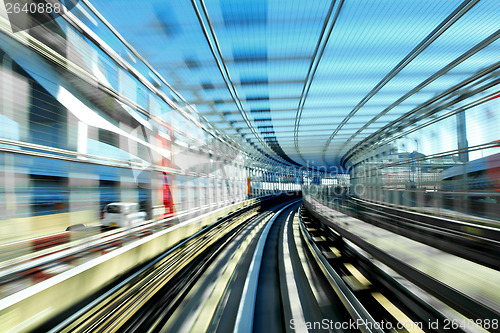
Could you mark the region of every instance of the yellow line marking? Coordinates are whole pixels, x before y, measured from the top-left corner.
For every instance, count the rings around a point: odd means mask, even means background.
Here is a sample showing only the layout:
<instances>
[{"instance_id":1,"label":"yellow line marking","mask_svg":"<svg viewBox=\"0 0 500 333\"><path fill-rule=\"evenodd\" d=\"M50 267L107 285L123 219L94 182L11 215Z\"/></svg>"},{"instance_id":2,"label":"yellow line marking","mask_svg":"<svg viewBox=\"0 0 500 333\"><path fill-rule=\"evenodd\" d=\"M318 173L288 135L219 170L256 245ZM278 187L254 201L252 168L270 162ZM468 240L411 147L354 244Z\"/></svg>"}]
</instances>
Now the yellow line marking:
<instances>
[{"instance_id":1,"label":"yellow line marking","mask_svg":"<svg viewBox=\"0 0 500 333\"><path fill-rule=\"evenodd\" d=\"M379 292L373 292L372 295L400 324L405 328L401 331L406 331L412 333L424 333L424 331L418 327L419 326L415 323L404 313Z\"/></svg>"},{"instance_id":2,"label":"yellow line marking","mask_svg":"<svg viewBox=\"0 0 500 333\"><path fill-rule=\"evenodd\" d=\"M338 258L342 256L340 251L335 247L329 247L330 250L335 256L336 257Z\"/></svg>"},{"instance_id":3,"label":"yellow line marking","mask_svg":"<svg viewBox=\"0 0 500 333\"><path fill-rule=\"evenodd\" d=\"M356 280L364 286L367 287L371 286L371 283L362 273L351 264L349 263L344 263L344 265L346 268Z\"/></svg>"},{"instance_id":4,"label":"yellow line marking","mask_svg":"<svg viewBox=\"0 0 500 333\"><path fill-rule=\"evenodd\" d=\"M312 237L313 241L316 242L324 241L327 239L323 236L318 236L316 237Z\"/></svg>"}]
</instances>

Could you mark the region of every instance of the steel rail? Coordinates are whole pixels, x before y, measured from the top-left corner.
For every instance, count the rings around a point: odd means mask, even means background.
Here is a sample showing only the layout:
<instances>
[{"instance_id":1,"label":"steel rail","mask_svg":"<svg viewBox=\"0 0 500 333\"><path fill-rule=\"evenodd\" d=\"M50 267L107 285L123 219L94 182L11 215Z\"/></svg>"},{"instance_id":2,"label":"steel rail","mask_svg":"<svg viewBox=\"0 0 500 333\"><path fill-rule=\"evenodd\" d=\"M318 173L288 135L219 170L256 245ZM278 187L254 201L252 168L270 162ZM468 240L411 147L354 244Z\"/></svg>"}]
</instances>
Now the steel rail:
<instances>
[{"instance_id":1,"label":"steel rail","mask_svg":"<svg viewBox=\"0 0 500 333\"><path fill-rule=\"evenodd\" d=\"M167 317L175 311L175 307L179 304L189 291L198 282L198 278L203 272L199 272L192 277L190 282L186 283L176 295L173 300L166 305L162 306L154 321L148 326L148 332L152 332L165 331L168 323ZM249 228L246 235L234 254L237 257L243 254L246 248L250 244L250 240L253 239L255 233L259 231L272 214L272 211L267 211L257 216L247 223L232 237L225 242L221 249L227 244L232 241L247 228ZM211 326L210 332L214 330L214 326L217 326L217 316L220 312L224 302L219 302L212 315L212 317L208 325ZM227 282L227 284L221 297L223 299L229 290L228 287L232 280L241 262L239 259ZM219 254L214 252L211 256L211 258ZM135 325L133 327L141 328ZM229 269L227 266L224 270Z\"/></svg>"},{"instance_id":2,"label":"steel rail","mask_svg":"<svg viewBox=\"0 0 500 333\"><path fill-rule=\"evenodd\" d=\"M391 303L402 311L390 311L390 316L376 319L381 322L386 319L389 323L394 319L407 328L411 321L416 325L410 324L415 331L423 333L425 323L435 322L440 327L434 327L432 331L442 332L446 321L453 319L446 316L442 310L429 304L428 297L401 280L399 275L387 272L381 265L365 254L360 253L358 249L343 238L331 228L311 216L304 207L301 207L299 224L304 225L306 220L309 225L304 228L309 235L324 235L324 240L316 241L313 237L313 241L321 252L316 254L325 258L327 263L339 274L344 281L352 281L350 274L362 287L356 291L355 284L347 284L353 288L353 293L358 295L361 302L365 302L367 293L386 295ZM372 303L362 303L368 305L376 317L380 315L380 305L387 309L384 305L380 304L372 308ZM333 256L326 256L327 249L332 244L339 253ZM355 270L343 271L348 266L354 267ZM358 275L354 277L354 272L359 268ZM458 333L464 331L457 328Z\"/></svg>"},{"instance_id":3,"label":"steel rail","mask_svg":"<svg viewBox=\"0 0 500 333\"><path fill-rule=\"evenodd\" d=\"M384 331L380 329L378 324L349 288L343 280L331 266L321 252L306 229L302 218L302 214L299 213L300 227L301 233L305 241L307 246L332 287L354 320L359 321L366 324L359 327L362 332L370 333L374 332L383 333Z\"/></svg>"},{"instance_id":4,"label":"steel rail","mask_svg":"<svg viewBox=\"0 0 500 333\"><path fill-rule=\"evenodd\" d=\"M252 215L258 204L254 206L247 207L242 211L234 212L188 238L127 278L51 329L50 332L69 331L93 331L100 328L106 330L115 331L139 310L140 306L145 304L155 293L162 288L180 271L189 265L199 254L215 244L223 237L240 226L240 220ZM130 292L125 292L128 288Z\"/></svg>"},{"instance_id":5,"label":"steel rail","mask_svg":"<svg viewBox=\"0 0 500 333\"><path fill-rule=\"evenodd\" d=\"M78 324L77 332L91 332L104 330L110 332L115 332L155 294L163 288L175 275L192 262L197 255L204 252L226 234L220 231L222 227L227 230L234 221L230 221L227 225L220 225L221 228L215 228L206 233L202 234L201 238L193 239L183 247L178 248L168 259L138 283L128 290L124 296L118 296L115 301L96 312L93 316L86 320L86 325Z\"/></svg>"},{"instance_id":6,"label":"steel rail","mask_svg":"<svg viewBox=\"0 0 500 333\"><path fill-rule=\"evenodd\" d=\"M462 232L468 228L475 228L481 231L482 236L475 235L475 237L486 240L500 241L500 228L496 227L487 226L479 224L435 216L430 215L420 212L406 210L360 199L355 197L351 197L348 199L354 201L359 204L367 207L370 206L375 207L376 211L388 212L392 214L401 214L405 217L413 217L416 219L424 219L431 222L432 224L437 226L444 225L450 230Z\"/></svg>"},{"instance_id":7,"label":"steel rail","mask_svg":"<svg viewBox=\"0 0 500 333\"><path fill-rule=\"evenodd\" d=\"M278 217L282 214L284 210L291 206L296 204L299 201L295 201L280 209L267 223L259 239L253 254L251 262L245 281L242 297L239 304L234 328L234 332L252 333L253 329L253 326L255 310L259 276L264 249L267 239L271 227Z\"/></svg>"},{"instance_id":8,"label":"steel rail","mask_svg":"<svg viewBox=\"0 0 500 333\"><path fill-rule=\"evenodd\" d=\"M500 318L500 313L487 305L482 304L468 296L438 280L418 270L407 263L396 258L352 232L332 222L326 217L315 211L309 202L305 202L305 207L313 217L317 219L329 227L341 236L355 244L381 262L394 270L410 281L424 290L437 297L463 314L471 318L481 319L482 318Z\"/></svg>"}]
</instances>

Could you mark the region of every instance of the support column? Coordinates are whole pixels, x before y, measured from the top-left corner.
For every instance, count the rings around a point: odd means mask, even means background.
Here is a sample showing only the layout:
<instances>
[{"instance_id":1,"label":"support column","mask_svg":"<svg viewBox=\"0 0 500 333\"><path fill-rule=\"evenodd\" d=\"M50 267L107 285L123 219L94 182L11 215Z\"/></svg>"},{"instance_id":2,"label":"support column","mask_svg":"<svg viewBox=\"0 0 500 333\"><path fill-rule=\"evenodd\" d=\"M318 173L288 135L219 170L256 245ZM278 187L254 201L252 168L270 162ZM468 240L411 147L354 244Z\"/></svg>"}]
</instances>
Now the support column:
<instances>
[{"instance_id":1,"label":"support column","mask_svg":"<svg viewBox=\"0 0 500 333\"><path fill-rule=\"evenodd\" d=\"M120 179L120 202L131 202L138 203L138 193L137 184L132 174L132 170L126 169L128 170L121 170Z\"/></svg>"},{"instance_id":2,"label":"support column","mask_svg":"<svg viewBox=\"0 0 500 333\"><path fill-rule=\"evenodd\" d=\"M468 144L466 126L466 119L465 112L461 112L456 115L457 127L457 137L458 149L464 149L468 148ZM459 161L464 162L468 162L469 160L469 156L468 152L462 152L464 153L459 153Z\"/></svg>"},{"instance_id":3,"label":"support column","mask_svg":"<svg viewBox=\"0 0 500 333\"><path fill-rule=\"evenodd\" d=\"M69 194L68 201L69 225L81 224L90 225L95 225L100 224L100 204L99 200L100 196L99 189L99 179L97 174L96 174L90 170L87 172L76 172L72 171L68 173L68 186Z\"/></svg>"}]
</instances>

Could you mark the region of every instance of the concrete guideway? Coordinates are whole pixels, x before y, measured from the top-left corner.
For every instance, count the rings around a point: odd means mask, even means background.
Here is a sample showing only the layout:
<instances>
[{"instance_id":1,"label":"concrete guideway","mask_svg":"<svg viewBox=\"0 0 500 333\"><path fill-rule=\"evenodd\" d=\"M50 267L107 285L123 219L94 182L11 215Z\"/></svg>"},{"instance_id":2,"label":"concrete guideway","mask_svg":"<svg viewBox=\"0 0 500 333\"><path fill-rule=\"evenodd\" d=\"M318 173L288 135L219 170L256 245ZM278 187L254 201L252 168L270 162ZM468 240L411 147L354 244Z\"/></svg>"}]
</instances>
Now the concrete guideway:
<instances>
[{"instance_id":1,"label":"concrete guideway","mask_svg":"<svg viewBox=\"0 0 500 333\"><path fill-rule=\"evenodd\" d=\"M341 235L355 244L417 285L433 294L452 306L458 306L457 310L474 318L494 319L500 317L500 295L497 286L500 281L500 272L490 268L445 252L359 220L341 213L315 201L314 203L308 203L307 207L314 215ZM428 285L430 278L434 283ZM460 295L455 292L460 290Z\"/></svg>"},{"instance_id":2,"label":"concrete guideway","mask_svg":"<svg viewBox=\"0 0 500 333\"><path fill-rule=\"evenodd\" d=\"M245 202L232 205L184 222L144 238L71 269L0 300L0 331L34 328L52 317L65 310L72 305L97 291L125 271L149 260L171 246L203 229L204 227L213 223L219 218L239 208L254 204L256 200L252 199Z\"/></svg>"}]
</instances>

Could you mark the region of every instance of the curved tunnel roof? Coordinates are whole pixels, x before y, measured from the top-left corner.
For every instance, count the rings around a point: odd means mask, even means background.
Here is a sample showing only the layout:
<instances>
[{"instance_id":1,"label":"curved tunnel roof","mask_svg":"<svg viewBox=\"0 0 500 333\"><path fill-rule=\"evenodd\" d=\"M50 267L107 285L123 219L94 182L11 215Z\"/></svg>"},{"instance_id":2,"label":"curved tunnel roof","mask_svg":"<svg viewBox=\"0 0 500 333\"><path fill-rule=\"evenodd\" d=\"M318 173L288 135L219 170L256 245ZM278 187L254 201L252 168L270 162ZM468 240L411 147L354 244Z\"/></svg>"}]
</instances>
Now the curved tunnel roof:
<instances>
[{"instance_id":1,"label":"curved tunnel roof","mask_svg":"<svg viewBox=\"0 0 500 333\"><path fill-rule=\"evenodd\" d=\"M498 61L500 20L497 0L402 1L398 0L283 1L259 0L178 1L170 0L138 1L91 0L94 7L199 113L221 131L250 148L289 164L313 167L340 167L341 158L371 137L384 134L388 124L397 123L423 106L433 103L440 94L453 89L482 69ZM133 58L126 50L121 56Z\"/></svg>"}]
</instances>

